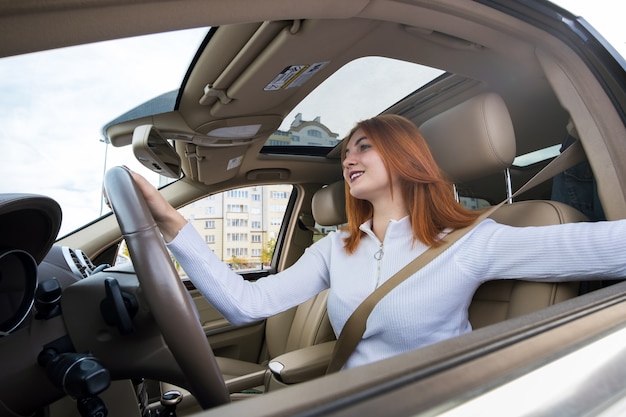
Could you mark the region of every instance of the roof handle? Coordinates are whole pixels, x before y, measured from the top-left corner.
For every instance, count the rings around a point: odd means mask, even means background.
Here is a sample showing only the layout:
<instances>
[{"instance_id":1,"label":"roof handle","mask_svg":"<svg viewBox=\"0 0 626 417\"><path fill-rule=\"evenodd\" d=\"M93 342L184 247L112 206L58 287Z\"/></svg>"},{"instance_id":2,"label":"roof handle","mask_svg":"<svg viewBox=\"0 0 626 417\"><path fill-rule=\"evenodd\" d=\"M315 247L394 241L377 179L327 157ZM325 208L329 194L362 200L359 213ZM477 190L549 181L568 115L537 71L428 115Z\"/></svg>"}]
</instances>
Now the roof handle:
<instances>
[{"instance_id":1,"label":"roof handle","mask_svg":"<svg viewBox=\"0 0 626 417\"><path fill-rule=\"evenodd\" d=\"M209 97L217 97L221 103L225 105L231 102L232 98L228 97L226 91L221 89L214 89L211 84L207 84L204 88L204 95L200 99L198 104L203 105L209 104Z\"/></svg>"},{"instance_id":2,"label":"roof handle","mask_svg":"<svg viewBox=\"0 0 626 417\"><path fill-rule=\"evenodd\" d=\"M294 20L289 30L291 34L295 34L299 32L301 27L302 21L303 20L297 19L295 20Z\"/></svg>"}]
</instances>

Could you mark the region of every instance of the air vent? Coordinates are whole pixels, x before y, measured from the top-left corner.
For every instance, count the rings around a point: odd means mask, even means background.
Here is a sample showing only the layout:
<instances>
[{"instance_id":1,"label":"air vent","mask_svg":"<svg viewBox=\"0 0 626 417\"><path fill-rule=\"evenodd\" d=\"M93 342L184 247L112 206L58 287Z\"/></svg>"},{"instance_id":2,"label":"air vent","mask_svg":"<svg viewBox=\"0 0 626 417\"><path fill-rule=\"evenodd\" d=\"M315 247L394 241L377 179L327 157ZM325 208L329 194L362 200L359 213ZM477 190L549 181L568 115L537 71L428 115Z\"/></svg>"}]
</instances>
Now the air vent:
<instances>
[{"instance_id":1,"label":"air vent","mask_svg":"<svg viewBox=\"0 0 626 417\"><path fill-rule=\"evenodd\" d=\"M92 272L95 266L87 256L80 250L70 248L66 247L62 247L62 252L65 260L73 273L82 279L88 277Z\"/></svg>"}]
</instances>

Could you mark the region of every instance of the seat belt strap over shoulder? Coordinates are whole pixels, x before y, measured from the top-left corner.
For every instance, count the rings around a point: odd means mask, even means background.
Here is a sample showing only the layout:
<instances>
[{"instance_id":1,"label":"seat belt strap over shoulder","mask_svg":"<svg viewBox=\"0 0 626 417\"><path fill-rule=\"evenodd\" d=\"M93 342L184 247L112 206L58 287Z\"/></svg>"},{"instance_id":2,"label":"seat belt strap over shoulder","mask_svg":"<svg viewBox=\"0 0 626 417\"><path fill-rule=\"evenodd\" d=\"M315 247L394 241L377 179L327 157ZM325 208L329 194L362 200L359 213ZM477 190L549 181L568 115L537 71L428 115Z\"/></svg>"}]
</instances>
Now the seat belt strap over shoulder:
<instances>
[{"instance_id":1,"label":"seat belt strap over shoulder","mask_svg":"<svg viewBox=\"0 0 626 417\"><path fill-rule=\"evenodd\" d=\"M370 294L357 308L348 319L335 345L331 360L327 369L327 374L340 370L346 362L362 338L365 331L367 319L375 306L380 300L403 281L414 274L433 259L443 252L473 228L512 198L526 191L584 160L585 156L582 146L579 141L576 141L548 164L510 197L508 197L497 205L490 208L482 213L473 224L463 228L455 230L448 234L439 246L431 247L404 267Z\"/></svg>"}]
</instances>

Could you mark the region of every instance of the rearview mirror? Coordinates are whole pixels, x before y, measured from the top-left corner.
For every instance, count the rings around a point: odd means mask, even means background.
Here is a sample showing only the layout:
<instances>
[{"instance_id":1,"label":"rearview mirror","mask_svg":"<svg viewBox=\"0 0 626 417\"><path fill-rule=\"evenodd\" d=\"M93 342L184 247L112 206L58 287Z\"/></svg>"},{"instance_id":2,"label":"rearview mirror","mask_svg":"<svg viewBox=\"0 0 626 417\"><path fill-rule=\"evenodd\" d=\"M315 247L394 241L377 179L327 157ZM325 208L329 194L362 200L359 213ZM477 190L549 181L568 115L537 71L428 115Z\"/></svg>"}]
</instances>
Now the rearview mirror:
<instances>
[{"instance_id":1,"label":"rearview mirror","mask_svg":"<svg viewBox=\"0 0 626 417\"><path fill-rule=\"evenodd\" d=\"M141 125L134 129L132 140L133 151L137 159L145 166L151 170L167 177L179 179L181 175L181 160L175 149L161 134L153 125Z\"/></svg>"}]
</instances>

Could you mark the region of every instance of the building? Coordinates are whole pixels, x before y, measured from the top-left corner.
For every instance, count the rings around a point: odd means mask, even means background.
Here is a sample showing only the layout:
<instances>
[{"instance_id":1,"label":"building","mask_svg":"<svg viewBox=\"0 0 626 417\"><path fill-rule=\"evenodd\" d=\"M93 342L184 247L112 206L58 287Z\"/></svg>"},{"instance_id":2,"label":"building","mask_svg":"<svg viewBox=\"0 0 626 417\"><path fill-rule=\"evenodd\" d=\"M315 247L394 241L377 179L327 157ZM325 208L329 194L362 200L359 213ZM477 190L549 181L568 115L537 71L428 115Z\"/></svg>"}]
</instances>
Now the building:
<instances>
[{"instance_id":1,"label":"building","mask_svg":"<svg viewBox=\"0 0 626 417\"><path fill-rule=\"evenodd\" d=\"M279 184L236 189L206 197L180 209L181 214L195 227L215 254L234 269L260 268L270 262L275 240L278 235L292 190L292 186ZM271 135L266 144L272 146L334 146L339 143L338 134L332 132L320 122L320 118L316 117L313 121L304 121L299 113L292 124L289 131L277 131Z\"/></svg>"},{"instance_id":2,"label":"building","mask_svg":"<svg viewBox=\"0 0 626 417\"><path fill-rule=\"evenodd\" d=\"M279 130L270 135L266 144L270 146L314 146L333 147L338 144L340 140L337 133L330 131L326 126L321 123L320 117L316 117L313 121L303 121L301 113L298 112L288 131L283 131Z\"/></svg>"},{"instance_id":3,"label":"building","mask_svg":"<svg viewBox=\"0 0 626 417\"><path fill-rule=\"evenodd\" d=\"M184 217L196 228L207 244L220 259L230 264L233 269L252 268L260 268L270 260L264 254L264 250L273 249L273 243L278 235L291 193L292 185L268 185L262 186L241 188L213 195L197 201L179 210Z\"/></svg>"}]
</instances>

